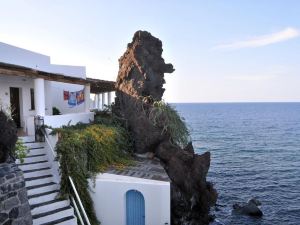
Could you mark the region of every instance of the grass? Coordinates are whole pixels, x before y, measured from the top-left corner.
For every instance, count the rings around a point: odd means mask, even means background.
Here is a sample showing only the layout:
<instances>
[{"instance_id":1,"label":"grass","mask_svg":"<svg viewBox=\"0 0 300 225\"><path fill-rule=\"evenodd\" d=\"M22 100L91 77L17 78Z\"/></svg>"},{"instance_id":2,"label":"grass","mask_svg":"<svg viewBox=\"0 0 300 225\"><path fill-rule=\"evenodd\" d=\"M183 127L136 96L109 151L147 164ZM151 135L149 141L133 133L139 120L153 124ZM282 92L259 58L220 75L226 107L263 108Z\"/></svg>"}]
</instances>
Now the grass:
<instances>
[{"instance_id":1,"label":"grass","mask_svg":"<svg viewBox=\"0 0 300 225\"><path fill-rule=\"evenodd\" d=\"M153 108L151 109L149 114L149 118L155 126L161 128L162 130L162 134L169 134L170 136L170 141L178 145L183 148L188 144L190 137L190 135L184 119L184 118L180 116L176 110L169 104L164 102L165 101L155 101L153 104Z\"/></svg>"}]
</instances>

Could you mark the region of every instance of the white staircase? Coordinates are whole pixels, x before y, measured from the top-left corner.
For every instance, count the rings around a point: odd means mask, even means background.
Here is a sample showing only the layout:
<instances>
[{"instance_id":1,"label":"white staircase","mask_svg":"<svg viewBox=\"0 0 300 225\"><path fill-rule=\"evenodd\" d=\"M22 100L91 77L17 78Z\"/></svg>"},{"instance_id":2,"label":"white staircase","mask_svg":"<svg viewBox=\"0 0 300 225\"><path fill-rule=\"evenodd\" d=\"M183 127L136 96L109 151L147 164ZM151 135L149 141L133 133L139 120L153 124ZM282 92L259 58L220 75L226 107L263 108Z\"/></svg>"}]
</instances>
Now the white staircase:
<instances>
[{"instance_id":1,"label":"white staircase","mask_svg":"<svg viewBox=\"0 0 300 225\"><path fill-rule=\"evenodd\" d=\"M49 163L45 146L45 143L40 143L34 142L34 137L20 137L29 150L29 152L23 163L21 163L17 160L20 169L23 171L25 179L25 184L27 189L29 204L30 204L33 221L33 225L52 225L56 224L63 225L77 225L77 219L75 216L73 208L70 204L69 200L58 199L57 196L60 187L58 183L55 182L52 172L50 163Z\"/></svg>"}]
</instances>

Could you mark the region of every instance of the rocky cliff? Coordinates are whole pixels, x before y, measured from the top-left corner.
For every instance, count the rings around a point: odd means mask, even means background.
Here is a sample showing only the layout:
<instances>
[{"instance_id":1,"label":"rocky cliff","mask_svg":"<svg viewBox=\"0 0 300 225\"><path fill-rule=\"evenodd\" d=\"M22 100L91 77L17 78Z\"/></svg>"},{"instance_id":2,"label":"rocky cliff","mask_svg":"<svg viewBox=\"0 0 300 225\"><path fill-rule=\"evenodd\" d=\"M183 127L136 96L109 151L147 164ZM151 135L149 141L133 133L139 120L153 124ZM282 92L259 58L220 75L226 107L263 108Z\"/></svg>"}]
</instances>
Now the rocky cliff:
<instances>
[{"instance_id":1,"label":"rocky cliff","mask_svg":"<svg viewBox=\"0 0 300 225\"><path fill-rule=\"evenodd\" d=\"M149 152L156 157L159 158L171 181L172 197L172 224L177 225L194 225L209 224L209 212L210 206L215 204L217 197L217 193L212 184L206 181L206 177L210 164L210 153L207 152L201 155L195 154L193 147L191 143L184 148L182 148L170 140L170 132L162 132L162 127L150 120L149 115L152 111L154 102L161 100L164 92L163 84L165 83L164 77L164 73L172 73L174 69L172 64L166 64L162 56L162 43L159 39L152 36L149 32L143 31L137 31L134 35L132 42L128 44L127 49L123 56L119 60L119 71L116 86L116 98L115 105L113 109L116 114L123 119L133 135L135 152L140 154Z\"/></svg>"}]
</instances>

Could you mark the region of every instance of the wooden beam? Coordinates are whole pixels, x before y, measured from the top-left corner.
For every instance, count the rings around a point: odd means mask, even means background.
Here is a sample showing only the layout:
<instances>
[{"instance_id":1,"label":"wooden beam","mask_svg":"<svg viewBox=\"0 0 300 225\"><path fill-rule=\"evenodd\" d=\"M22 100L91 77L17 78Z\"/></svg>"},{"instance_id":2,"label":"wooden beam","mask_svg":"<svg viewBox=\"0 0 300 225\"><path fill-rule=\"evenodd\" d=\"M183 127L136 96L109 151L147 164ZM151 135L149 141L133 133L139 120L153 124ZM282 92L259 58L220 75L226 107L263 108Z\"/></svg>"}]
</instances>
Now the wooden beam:
<instances>
[{"instance_id":1,"label":"wooden beam","mask_svg":"<svg viewBox=\"0 0 300 225\"><path fill-rule=\"evenodd\" d=\"M66 83L77 84L81 85L90 84L91 88L91 93L101 93L115 91L115 82L111 81L99 80L100 79L89 78L85 79L76 77L66 76L62 74L55 73L51 73L43 71L33 69L21 66L11 64L3 63L0 62L0 75L10 76L25 77L34 79L37 78L42 78L46 80L51 81Z\"/></svg>"},{"instance_id":2,"label":"wooden beam","mask_svg":"<svg viewBox=\"0 0 300 225\"><path fill-rule=\"evenodd\" d=\"M84 85L88 83L89 83L86 79L68 76L62 75L63 74L52 73L36 70L24 67L14 66L10 64L6 64L0 63L0 75L13 76L35 78L42 78L46 80L59 82L77 84Z\"/></svg>"}]
</instances>

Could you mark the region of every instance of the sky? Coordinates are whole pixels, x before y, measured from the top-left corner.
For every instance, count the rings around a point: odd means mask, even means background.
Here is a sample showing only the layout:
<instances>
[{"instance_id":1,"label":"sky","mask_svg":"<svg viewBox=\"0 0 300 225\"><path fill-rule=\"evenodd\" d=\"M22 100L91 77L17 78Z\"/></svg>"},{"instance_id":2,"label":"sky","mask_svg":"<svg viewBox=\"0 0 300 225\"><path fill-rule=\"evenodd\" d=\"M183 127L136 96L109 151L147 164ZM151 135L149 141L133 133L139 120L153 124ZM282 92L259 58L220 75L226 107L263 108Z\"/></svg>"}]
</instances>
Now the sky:
<instances>
[{"instance_id":1,"label":"sky","mask_svg":"<svg viewBox=\"0 0 300 225\"><path fill-rule=\"evenodd\" d=\"M116 80L118 69L118 60L126 49L127 43L131 42L134 32L138 30L146 30L163 42L163 57L167 63L172 63L176 69L174 73L165 75L166 81L164 99L168 102L300 102L300 0L253 0L249 1L231 0L197 0L193 1L167 0L71 0L0 0L1 4L0 35L0 41L51 56L52 63L86 66L88 77L110 80Z\"/></svg>"}]
</instances>

